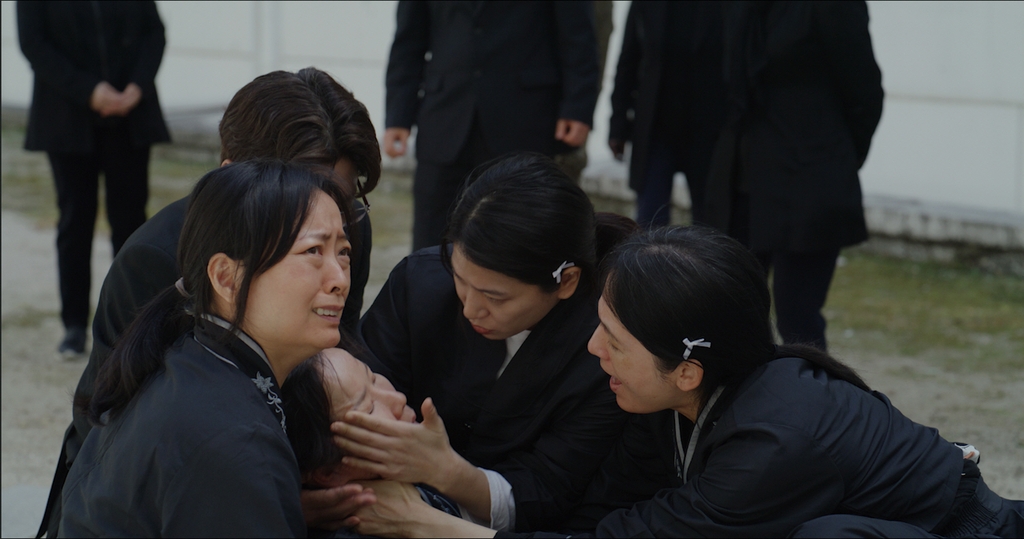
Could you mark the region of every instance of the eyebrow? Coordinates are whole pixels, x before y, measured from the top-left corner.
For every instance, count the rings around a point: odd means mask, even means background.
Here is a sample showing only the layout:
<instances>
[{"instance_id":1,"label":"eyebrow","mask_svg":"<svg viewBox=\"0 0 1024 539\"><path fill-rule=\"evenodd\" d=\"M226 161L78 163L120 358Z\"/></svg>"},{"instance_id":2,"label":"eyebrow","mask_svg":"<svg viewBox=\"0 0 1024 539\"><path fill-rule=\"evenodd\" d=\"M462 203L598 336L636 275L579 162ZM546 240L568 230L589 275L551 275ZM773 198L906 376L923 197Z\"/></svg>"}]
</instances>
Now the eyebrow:
<instances>
[{"instance_id":1,"label":"eyebrow","mask_svg":"<svg viewBox=\"0 0 1024 539\"><path fill-rule=\"evenodd\" d=\"M501 291L486 289L482 289L469 285L473 289L481 293L490 295L495 296L503 297L507 296L507 293ZM467 282L453 269L452 272L455 277L456 278L463 282Z\"/></svg>"}]
</instances>

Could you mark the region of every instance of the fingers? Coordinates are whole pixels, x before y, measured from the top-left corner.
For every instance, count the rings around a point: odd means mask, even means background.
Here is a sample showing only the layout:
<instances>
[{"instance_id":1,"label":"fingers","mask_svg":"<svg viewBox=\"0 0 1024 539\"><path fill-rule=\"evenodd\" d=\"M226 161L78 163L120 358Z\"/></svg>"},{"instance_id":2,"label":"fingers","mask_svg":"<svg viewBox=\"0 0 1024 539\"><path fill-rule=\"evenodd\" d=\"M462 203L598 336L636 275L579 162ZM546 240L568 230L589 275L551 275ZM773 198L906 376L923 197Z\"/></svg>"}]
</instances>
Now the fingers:
<instances>
[{"instance_id":1,"label":"fingers","mask_svg":"<svg viewBox=\"0 0 1024 539\"><path fill-rule=\"evenodd\" d=\"M350 484L339 487L319 490L305 489L301 491L300 499L305 520L310 527L333 530L337 529L343 525L343 521L359 509L373 504L377 502L376 496L372 489L365 488L357 484Z\"/></svg>"},{"instance_id":2,"label":"fingers","mask_svg":"<svg viewBox=\"0 0 1024 539\"><path fill-rule=\"evenodd\" d=\"M384 149L386 154L393 158L404 155L407 151L407 142L410 135L410 130L403 128L389 128L385 130L384 143Z\"/></svg>"},{"instance_id":3,"label":"fingers","mask_svg":"<svg viewBox=\"0 0 1024 539\"><path fill-rule=\"evenodd\" d=\"M555 138L557 140L564 141L570 130L569 120L563 119L558 119L556 123Z\"/></svg>"}]
</instances>

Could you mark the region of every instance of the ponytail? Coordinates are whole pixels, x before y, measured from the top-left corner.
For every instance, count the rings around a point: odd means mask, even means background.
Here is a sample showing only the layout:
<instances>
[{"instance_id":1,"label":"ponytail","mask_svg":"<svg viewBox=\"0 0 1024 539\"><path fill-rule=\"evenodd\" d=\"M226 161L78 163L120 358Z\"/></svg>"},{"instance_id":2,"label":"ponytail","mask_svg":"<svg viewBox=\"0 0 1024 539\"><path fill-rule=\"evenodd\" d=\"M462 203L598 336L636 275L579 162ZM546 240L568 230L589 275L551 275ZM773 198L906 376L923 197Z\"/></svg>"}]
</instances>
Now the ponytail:
<instances>
[{"instance_id":1,"label":"ponytail","mask_svg":"<svg viewBox=\"0 0 1024 539\"><path fill-rule=\"evenodd\" d=\"M110 419L119 414L137 394L149 377L164 367L166 350L195 324L193 318L186 313L186 298L179 293L175 286L170 286L149 302L135 319L118 342L107 362L103 364L97 376L96 389L92 396L80 395L75 397L74 406L81 413L87 416L90 422L98 426L105 425L104 414L110 411Z\"/></svg>"}]
</instances>

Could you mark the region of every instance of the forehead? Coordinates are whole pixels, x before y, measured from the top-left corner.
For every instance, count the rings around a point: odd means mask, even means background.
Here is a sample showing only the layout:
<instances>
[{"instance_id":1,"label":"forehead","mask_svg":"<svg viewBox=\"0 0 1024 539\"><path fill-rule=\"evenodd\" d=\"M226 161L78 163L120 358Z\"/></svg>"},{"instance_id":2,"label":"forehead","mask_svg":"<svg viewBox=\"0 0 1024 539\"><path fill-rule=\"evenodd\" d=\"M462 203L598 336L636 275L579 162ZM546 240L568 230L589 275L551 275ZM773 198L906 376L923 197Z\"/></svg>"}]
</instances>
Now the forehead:
<instances>
[{"instance_id":1,"label":"forehead","mask_svg":"<svg viewBox=\"0 0 1024 539\"><path fill-rule=\"evenodd\" d=\"M452 268L458 278L462 279L474 288L483 291L492 291L506 293L513 293L536 287L499 272L477 265L464 255L459 245L455 243L451 259Z\"/></svg>"}]
</instances>

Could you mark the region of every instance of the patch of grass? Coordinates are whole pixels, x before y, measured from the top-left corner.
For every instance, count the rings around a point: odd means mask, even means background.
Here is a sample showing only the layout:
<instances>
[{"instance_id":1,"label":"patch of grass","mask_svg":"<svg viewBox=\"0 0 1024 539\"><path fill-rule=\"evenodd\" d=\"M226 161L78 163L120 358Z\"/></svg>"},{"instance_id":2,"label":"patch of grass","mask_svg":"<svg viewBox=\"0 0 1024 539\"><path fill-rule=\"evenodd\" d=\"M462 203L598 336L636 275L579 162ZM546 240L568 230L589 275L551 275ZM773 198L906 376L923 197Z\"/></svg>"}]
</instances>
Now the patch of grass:
<instances>
[{"instance_id":1,"label":"patch of grass","mask_svg":"<svg viewBox=\"0 0 1024 539\"><path fill-rule=\"evenodd\" d=\"M975 268L891 259L860 253L854 250L844 253L845 264L837 268L825 310L829 326L829 339L848 347L854 344L875 349L879 352L933 358L949 370L996 369L1024 369L1024 281L1018 277L994 275Z\"/></svg>"},{"instance_id":2,"label":"patch of grass","mask_svg":"<svg viewBox=\"0 0 1024 539\"><path fill-rule=\"evenodd\" d=\"M30 307L21 310L16 314L9 315L3 318L0 327L4 330L15 328L27 328L40 326L45 320L53 318L59 319L60 313L56 311L47 311L36 309Z\"/></svg>"}]
</instances>

